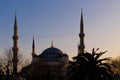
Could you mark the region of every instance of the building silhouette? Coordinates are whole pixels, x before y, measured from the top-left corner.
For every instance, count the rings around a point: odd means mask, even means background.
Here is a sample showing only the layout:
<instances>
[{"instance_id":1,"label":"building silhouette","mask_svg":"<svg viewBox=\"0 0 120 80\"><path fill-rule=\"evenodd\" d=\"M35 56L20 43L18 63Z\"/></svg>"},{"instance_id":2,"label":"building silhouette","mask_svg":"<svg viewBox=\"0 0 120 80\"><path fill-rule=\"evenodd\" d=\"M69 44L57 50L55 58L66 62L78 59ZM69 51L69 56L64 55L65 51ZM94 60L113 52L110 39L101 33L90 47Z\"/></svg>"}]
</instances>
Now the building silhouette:
<instances>
[{"instance_id":1,"label":"building silhouette","mask_svg":"<svg viewBox=\"0 0 120 80\"><path fill-rule=\"evenodd\" d=\"M22 77L28 80L66 80L67 78L67 68L69 65L69 58L67 54L63 53L60 49L56 48L53 44L53 42L52 42L50 47L44 50L41 54L37 55L35 51L35 41L33 36L32 51L31 56L32 54L32 59L31 64L23 68L19 74ZM17 59L18 51L18 44L17 46L18 42L17 43L18 39L18 31L16 16L15 17L14 27L13 44L14 44L13 47L13 74L17 74L17 70L18 58ZM84 40L84 36L85 36L84 32L83 15L82 10L81 12L80 29L80 35L79 33L80 40L80 44L78 46L78 55L84 53L84 47L85 49Z\"/></svg>"}]
</instances>

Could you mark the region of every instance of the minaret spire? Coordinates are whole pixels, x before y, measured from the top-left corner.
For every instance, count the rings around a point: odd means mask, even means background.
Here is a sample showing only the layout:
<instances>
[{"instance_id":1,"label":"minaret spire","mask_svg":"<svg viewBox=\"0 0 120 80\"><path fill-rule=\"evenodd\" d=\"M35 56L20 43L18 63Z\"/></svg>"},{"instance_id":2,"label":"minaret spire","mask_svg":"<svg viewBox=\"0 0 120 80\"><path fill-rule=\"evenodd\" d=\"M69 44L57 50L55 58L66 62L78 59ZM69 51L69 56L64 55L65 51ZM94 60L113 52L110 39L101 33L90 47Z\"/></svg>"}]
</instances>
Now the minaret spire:
<instances>
[{"instance_id":1,"label":"minaret spire","mask_svg":"<svg viewBox=\"0 0 120 80\"><path fill-rule=\"evenodd\" d=\"M32 56L36 55L35 51L35 47L34 36L33 38L32 49Z\"/></svg>"},{"instance_id":2,"label":"minaret spire","mask_svg":"<svg viewBox=\"0 0 120 80\"><path fill-rule=\"evenodd\" d=\"M79 35L80 39L80 44L78 46L78 55L84 53L84 47L85 49L84 40L84 36L85 36L84 32L84 28L83 15L82 8L81 11L81 16L80 27L80 31Z\"/></svg>"},{"instance_id":3,"label":"minaret spire","mask_svg":"<svg viewBox=\"0 0 120 80\"><path fill-rule=\"evenodd\" d=\"M18 54L18 31L17 22L16 15L15 15L14 28L13 42L13 49L12 47L13 53L13 74L16 75L17 74L17 70L18 60L18 56L17 58Z\"/></svg>"}]
</instances>

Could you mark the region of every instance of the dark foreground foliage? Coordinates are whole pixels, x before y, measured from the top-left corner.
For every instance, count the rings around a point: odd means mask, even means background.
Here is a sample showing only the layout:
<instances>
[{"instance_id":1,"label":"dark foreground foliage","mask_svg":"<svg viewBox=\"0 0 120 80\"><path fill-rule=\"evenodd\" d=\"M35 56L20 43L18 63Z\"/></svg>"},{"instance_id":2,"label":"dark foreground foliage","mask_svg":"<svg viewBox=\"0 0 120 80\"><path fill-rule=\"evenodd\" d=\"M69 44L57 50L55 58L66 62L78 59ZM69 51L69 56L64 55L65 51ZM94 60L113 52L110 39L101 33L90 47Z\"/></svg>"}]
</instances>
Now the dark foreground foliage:
<instances>
[{"instance_id":1,"label":"dark foreground foliage","mask_svg":"<svg viewBox=\"0 0 120 80\"><path fill-rule=\"evenodd\" d=\"M72 59L74 59L74 60L69 68L69 74L68 72L69 80L113 80L113 73L111 69L110 64L107 63L108 60L110 60L110 58L106 58L100 59L101 56L105 53L106 53L106 51L104 52L98 52L97 54L98 49L95 51L93 48L92 53L87 52L85 53L80 54Z\"/></svg>"}]
</instances>

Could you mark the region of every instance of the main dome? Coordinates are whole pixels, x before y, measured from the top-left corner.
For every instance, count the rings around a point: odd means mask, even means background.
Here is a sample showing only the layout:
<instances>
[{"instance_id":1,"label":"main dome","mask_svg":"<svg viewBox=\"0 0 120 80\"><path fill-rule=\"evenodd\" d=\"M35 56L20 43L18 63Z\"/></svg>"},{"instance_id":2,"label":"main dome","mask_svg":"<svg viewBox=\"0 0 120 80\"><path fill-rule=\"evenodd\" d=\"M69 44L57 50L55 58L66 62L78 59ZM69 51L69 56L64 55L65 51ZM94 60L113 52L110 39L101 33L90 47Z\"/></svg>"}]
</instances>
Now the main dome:
<instances>
[{"instance_id":1,"label":"main dome","mask_svg":"<svg viewBox=\"0 0 120 80\"><path fill-rule=\"evenodd\" d=\"M47 60L53 60L59 58L61 58L63 56L63 52L59 49L54 47L53 44L53 43L52 41L51 47L44 50L39 56L40 57L41 57Z\"/></svg>"},{"instance_id":2,"label":"main dome","mask_svg":"<svg viewBox=\"0 0 120 80\"><path fill-rule=\"evenodd\" d=\"M43 58L47 61L55 61L57 59L62 57L63 56L63 52L57 48L51 47L46 49L39 55L39 57Z\"/></svg>"},{"instance_id":3,"label":"main dome","mask_svg":"<svg viewBox=\"0 0 120 80\"><path fill-rule=\"evenodd\" d=\"M60 49L52 47L46 49L40 54L44 55L49 54L62 55L63 55L63 53Z\"/></svg>"}]
</instances>

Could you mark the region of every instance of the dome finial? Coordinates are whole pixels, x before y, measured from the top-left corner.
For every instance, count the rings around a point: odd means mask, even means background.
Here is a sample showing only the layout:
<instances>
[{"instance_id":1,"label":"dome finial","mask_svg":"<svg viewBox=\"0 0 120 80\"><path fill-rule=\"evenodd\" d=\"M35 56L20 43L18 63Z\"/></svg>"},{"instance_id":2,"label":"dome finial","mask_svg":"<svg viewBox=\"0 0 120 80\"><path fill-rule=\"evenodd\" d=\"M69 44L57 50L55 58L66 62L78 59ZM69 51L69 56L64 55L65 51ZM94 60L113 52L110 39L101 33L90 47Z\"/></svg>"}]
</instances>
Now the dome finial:
<instances>
[{"instance_id":1,"label":"dome finial","mask_svg":"<svg viewBox=\"0 0 120 80\"><path fill-rule=\"evenodd\" d=\"M51 43L51 48L55 47L53 45L53 40Z\"/></svg>"}]
</instances>

